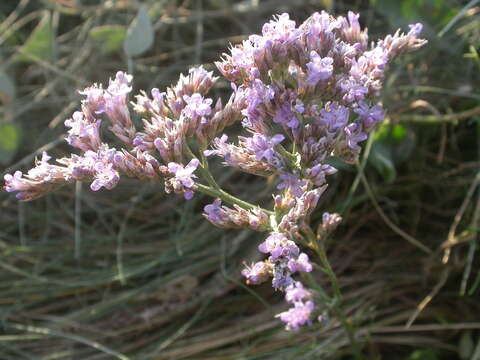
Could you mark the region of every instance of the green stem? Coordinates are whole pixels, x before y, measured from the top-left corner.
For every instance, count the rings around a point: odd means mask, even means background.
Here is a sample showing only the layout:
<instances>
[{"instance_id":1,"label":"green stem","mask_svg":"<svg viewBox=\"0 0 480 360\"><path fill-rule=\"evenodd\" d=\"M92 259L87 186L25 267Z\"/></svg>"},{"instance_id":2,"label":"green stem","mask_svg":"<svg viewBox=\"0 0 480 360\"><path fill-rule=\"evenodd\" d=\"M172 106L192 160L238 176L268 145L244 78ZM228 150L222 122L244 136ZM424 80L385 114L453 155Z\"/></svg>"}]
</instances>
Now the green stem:
<instances>
[{"instance_id":1,"label":"green stem","mask_svg":"<svg viewBox=\"0 0 480 360\"><path fill-rule=\"evenodd\" d=\"M215 180L209 170L208 166L208 162L204 155L202 150L200 148L200 157L201 161L199 169L203 177L207 181L210 186L206 186L202 184L196 184L198 191L215 198L219 198L225 202L231 204L237 205L246 210L251 210L260 208L260 210L272 216L273 212L247 202L237 198L223 190L220 186ZM196 158L196 156L188 145L184 148L188 154L192 158Z\"/></svg>"},{"instance_id":2,"label":"green stem","mask_svg":"<svg viewBox=\"0 0 480 360\"><path fill-rule=\"evenodd\" d=\"M283 146L279 144L279 145L276 146L277 151L284 157L284 159L288 161L289 165L292 169L294 169L298 167L297 163L297 159L295 155L286 150Z\"/></svg>"},{"instance_id":3,"label":"green stem","mask_svg":"<svg viewBox=\"0 0 480 360\"><path fill-rule=\"evenodd\" d=\"M312 237L313 232L307 234L309 238L311 246L315 251L319 258L321 264L331 283L334 295L334 300L332 308L335 315L339 320L346 332L356 360L360 360L363 358L361 354L361 349L355 338L356 329L353 323L347 319L342 309L342 296L337 278L327 257L324 245L317 240L314 236Z\"/></svg>"},{"instance_id":4,"label":"green stem","mask_svg":"<svg viewBox=\"0 0 480 360\"><path fill-rule=\"evenodd\" d=\"M246 210L260 209L262 211L270 215L274 213L273 212L247 202L237 198L221 189L217 189L211 186L207 186L202 184L196 184L197 190L198 191L205 194L215 198L219 198L225 202L233 205L234 204Z\"/></svg>"},{"instance_id":5,"label":"green stem","mask_svg":"<svg viewBox=\"0 0 480 360\"><path fill-rule=\"evenodd\" d=\"M208 162L206 158L203 153L203 150L200 151L201 165L201 169L202 174L210 185L211 186L219 190L221 190L221 188L212 175L209 170Z\"/></svg>"},{"instance_id":6,"label":"green stem","mask_svg":"<svg viewBox=\"0 0 480 360\"><path fill-rule=\"evenodd\" d=\"M340 289L337 278L328 260L323 244L320 246L316 240L314 243L314 248L327 275L330 281L335 297L340 304L342 297Z\"/></svg>"}]
</instances>

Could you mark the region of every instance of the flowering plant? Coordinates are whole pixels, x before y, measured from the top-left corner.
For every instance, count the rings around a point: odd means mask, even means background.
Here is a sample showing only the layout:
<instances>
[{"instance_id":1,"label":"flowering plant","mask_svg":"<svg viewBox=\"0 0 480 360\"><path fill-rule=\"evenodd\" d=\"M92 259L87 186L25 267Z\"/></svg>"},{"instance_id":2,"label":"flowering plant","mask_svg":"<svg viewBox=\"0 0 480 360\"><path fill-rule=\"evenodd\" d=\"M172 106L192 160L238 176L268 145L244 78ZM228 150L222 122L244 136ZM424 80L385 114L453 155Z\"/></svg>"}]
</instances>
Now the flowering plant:
<instances>
[{"instance_id":1,"label":"flowering plant","mask_svg":"<svg viewBox=\"0 0 480 360\"><path fill-rule=\"evenodd\" d=\"M226 104L208 97L209 91L219 78L201 67L192 68L187 75L181 75L177 84L163 92L153 88L149 94L143 91L129 104L132 76L119 71L106 88L95 84L79 92L85 97L77 111L64 123L69 129L66 141L81 152L52 162L46 152L26 174L19 171L5 175L4 190L16 193L19 200L33 200L66 184L78 181L89 182L92 191L115 188L122 175L145 181L164 182L165 192L182 194L187 201L199 192L213 197L214 201L203 209L205 218L219 228L247 228L268 234L257 249L267 256L265 260L246 266L242 273L248 284L259 284L271 279L274 288L285 293L285 299L291 308L277 315L288 330L296 330L320 317L314 299L340 299L339 286L324 251L324 241L342 220L339 215L325 212L315 232L310 217L327 186L327 177L337 171L328 161L332 156L348 163L356 163L361 149L359 145L384 117L384 111L376 101L382 86L386 66L399 54L419 48L427 42L418 37L422 28L421 24L411 25L408 34L397 32L369 45L367 31L360 28L358 15L350 12L347 17L333 17L325 12L314 14L299 26L284 13L263 26L262 35L253 35L241 44L233 47L216 65L223 76L231 83L232 93ZM271 210L262 208L229 194L218 185L209 169L209 161L219 156L225 165L258 176L275 176L279 179ZM319 266L329 277L334 295L330 297L319 287L308 289L296 275L312 272L314 265L307 253L318 255ZM246 133L232 143L222 131L240 121ZM101 123L108 120L108 128L122 144L115 147L103 141ZM142 117L143 127L139 132L133 122L130 108ZM333 309L348 330L337 302Z\"/></svg>"}]
</instances>

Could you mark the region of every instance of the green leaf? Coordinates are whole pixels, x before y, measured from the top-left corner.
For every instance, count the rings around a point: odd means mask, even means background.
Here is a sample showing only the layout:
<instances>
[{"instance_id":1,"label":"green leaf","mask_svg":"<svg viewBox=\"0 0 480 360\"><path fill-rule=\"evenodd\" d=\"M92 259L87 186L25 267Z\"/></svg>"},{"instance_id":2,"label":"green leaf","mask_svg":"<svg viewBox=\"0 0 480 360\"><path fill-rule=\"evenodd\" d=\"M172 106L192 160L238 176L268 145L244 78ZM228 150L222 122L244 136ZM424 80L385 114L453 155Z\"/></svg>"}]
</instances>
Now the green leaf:
<instances>
[{"instance_id":1,"label":"green leaf","mask_svg":"<svg viewBox=\"0 0 480 360\"><path fill-rule=\"evenodd\" d=\"M11 78L6 74L4 72L0 71L0 99L4 104L9 103L15 98L16 91L15 84Z\"/></svg>"},{"instance_id":2,"label":"green leaf","mask_svg":"<svg viewBox=\"0 0 480 360\"><path fill-rule=\"evenodd\" d=\"M0 124L0 163L4 165L8 164L12 159L16 152L19 144L20 138L20 132L18 128L13 124L9 123Z\"/></svg>"},{"instance_id":3,"label":"green leaf","mask_svg":"<svg viewBox=\"0 0 480 360\"><path fill-rule=\"evenodd\" d=\"M388 145L381 143L377 142L372 145L372 147L369 158L369 161L377 170L384 178L387 183L390 183L394 181L397 175L392 153L392 149Z\"/></svg>"},{"instance_id":4,"label":"green leaf","mask_svg":"<svg viewBox=\"0 0 480 360\"><path fill-rule=\"evenodd\" d=\"M41 60L50 61L53 57L54 35L51 20L50 12L46 11L38 24L20 49L20 53L16 60L23 62L35 62L35 57Z\"/></svg>"},{"instance_id":5,"label":"green leaf","mask_svg":"<svg viewBox=\"0 0 480 360\"><path fill-rule=\"evenodd\" d=\"M408 359L411 360L437 360L439 359L436 353L433 349L419 349L421 350L416 350L412 353Z\"/></svg>"},{"instance_id":6,"label":"green leaf","mask_svg":"<svg viewBox=\"0 0 480 360\"><path fill-rule=\"evenodd\" d=\"M459 355L462 360L466 359L470 359L470 358L473 353L475 345L470 331L466 331L462 333L459 344Z\"/></svg>"},{"instance_id":7,"label":"green leaf","mask_svg":"<svg viewBox=\"0 0 480 360\"><path fill-rule=\"evenodd\" d=\"M124 26L118 25L104 25L95 27L90 30L89 34L91 38L99 43L101 50L102 54L109 54L116 51L120 49L126 37L127 30Z\"/></svg>"},{"instance_id":8,"label":"green leaf","mask_svg":"<svg viewBox=\"0 0 480 360\"><path fill-rule=\"evenodd\" d=\"M402 124L393 125L387 124L382 124L375 133L371 151L369 159L369 163L374 166L377 170L384 178L389 183L394 181L397 175L396 168L397 165L407 160L412 154L416 144L415 134Z\"/></svg>"},{"instance_id":9,"label":"green leaf","mask_svg":"<svg viewBox=\"0 0 480 360\"><path fill-rule=\"evenodd\" d=\"M129 27L126 36L124 43L124 50L128 57L132 57L140 55L146 51L152 46L154 39L154 33L152 24L150 19L147 13L145 6L141 6L136 17Z\"/></svg>"}]
</instances>

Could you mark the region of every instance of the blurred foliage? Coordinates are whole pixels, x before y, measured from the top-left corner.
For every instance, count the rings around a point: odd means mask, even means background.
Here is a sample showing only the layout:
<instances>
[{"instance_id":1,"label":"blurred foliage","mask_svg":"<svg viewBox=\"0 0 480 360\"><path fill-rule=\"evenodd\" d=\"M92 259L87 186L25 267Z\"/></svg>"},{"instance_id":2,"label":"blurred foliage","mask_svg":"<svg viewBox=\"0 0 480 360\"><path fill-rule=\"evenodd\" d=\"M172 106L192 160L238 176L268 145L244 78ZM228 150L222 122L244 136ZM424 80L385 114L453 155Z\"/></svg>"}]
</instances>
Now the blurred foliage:
<instances>
[{"instance_id":1,"label":"blurred foliage","mask_svg":"<svg viewBox=\"0 0 480 360\"><path fill-rule=\"evenodd\" d=\"M341 15L352 9L359 12L373 39L416 22L424 23L429 44L419 52L408 56L390 68L382 100L388 112L388 122L380 127L364 153L359 167L345 167L333 179L314 219L319 220L323 210L342 209L343 225L326 246L349 307L349 320L357 324L366 359L438 360L479 357L480 283L478 235L480 212L478 188L480 157L480 94L479 89L480 5L478 1L442 0L327 0L142 0L5 0L0 2L0 168L4 173L28 169L44 149L58 158L66 154L63 122L78 108L80 97L76 91L94 82L107 82L119 69L133 72L135 90L169 86L194 63L210 68L231 43L236 43L257 32L272 14L288 11L299 22L323 8ZM0 327L0 359L346 359L347 339L334 318L293 335L284 332L274 315L284 309L281 297L268 286L246 287L239 275L243 260L254 261L260 236L247 231L219 231L204 221L199 214L207 199L198 197L187 203L174 196L165 197L160 186L124 180L115 191L92 193L77 185L31 203L18 203L10 194L0 193ZM218 163L212 167L227 190L256 203L269 203L273 184L225 169ZM215 96L228 97L229 84L222 80L214 90ZM433 251L428 255L407 240L408 235ZM446 248L451 250L448 264L441 263ZM420 312L416 308L428 295L430 300Z\"/></svg>"}]
</instances>

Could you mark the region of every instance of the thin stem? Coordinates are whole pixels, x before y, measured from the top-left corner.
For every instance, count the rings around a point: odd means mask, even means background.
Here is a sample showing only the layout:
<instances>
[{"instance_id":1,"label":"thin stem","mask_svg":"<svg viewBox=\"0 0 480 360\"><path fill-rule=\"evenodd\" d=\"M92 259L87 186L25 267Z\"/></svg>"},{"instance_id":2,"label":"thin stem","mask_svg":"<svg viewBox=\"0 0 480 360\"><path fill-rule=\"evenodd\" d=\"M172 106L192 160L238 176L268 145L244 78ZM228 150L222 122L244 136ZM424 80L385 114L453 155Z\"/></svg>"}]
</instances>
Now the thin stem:
<instances>
[{"instance_id":1,"label":"thin stem","mask_svg":"<svg viewBox=\"0 0 480 360\"><path fill-rule=\"evenodd\" d=\"M361 349L355 338L355 334L356 330L354 324L347 319L342 309L342 296L337 278L327 257L324 245L314 236L312 237L313 233L307 233L311 246L315 251L318 256L324 271L327 275L332 286L334 297L334 301L332 305L332 309L335 315L339 320L346 332L351 346L352 348L355 359L360 360L363 358L361 354Z\"/></svg>"},{"instance_id":2,"label":"thin stem","mask_svg":"<svg viewBox=\"0 0 480 360\"><path fill-rule=\"evenodd\" d=\"M330 264L326 255L325 249L323 244L319 245L317 241L314 242L314 248L326 273L331 283L335 298L341 303L342 296L338 282L338 280Z\"/></svg>"},{"instance_id":3,"label":"thin stem","mask_svg":"<svg viewBox=\"0 0 480 360\"><path fill-rule=\"evenodd\" d=\"M200 150L201 166L202 175L204 175L209 184L215 188L221 190L221 188L219 184L218 184L209 170L209 167L208 162L202 150L201 152Z\"/></svg>"},{"instance_id":4,"label":"thin stem","mask_svg":"<svg viewBox=\"0 0 480 360\"><path fill-rule=\"evenodd\" d=\"M201 161L199 169L202 175L207 182L211 186L206 186L202 184L196 184L197 190L205 194L215 198L219 198L225 202L231 204L235 204L246 210L251 210L260 208L260 210L272 216L273 212L262 208L258 206L242 200L230 194L223 190L220 186L215 180L208 168L208 162L201 149L200 150L200 156ZM196 158L196 156L188 145L184 148L188 154L192 158Z\"/></svg>"},{"instance_id":5,"label":"thin stem","mask_svg":"<svg viewBox=\"0 0 480 360\"><path fill-rule=\"evenodd\" d=\"M404 231L390 220L388 216L386 215L376 199L370 186L362 170L357 163L358 173L366 191L376 210L379 215L384 221L393 231L406 240L426 253L431 255L432 250Z\"/></svg>"},{"instance_id":6,"label":"thin stem","mask_svg":"<svg viewBox=\"0 0 480 360\"><path fill-rule=\"evenodd\" d=\"M205 194L215 198L219 198L225 202L233 205L237 205L243 209L248 210L259 209L264 212L271 215L273 212L247 202L237 198L221 189L217 189L212 187L201 184L196 184L198 191Z\"/></svg>"},{"instance_id":7,"label":"thin stem","mask_svg":"<svg viewBox=\"0 0 480 360\"><path fill-rule=\"evenodd\" d=\"M203 149L200 149L199 152L201 162L200 163L200 167L199 169L202 175L211 187L215 188L216 189L221 190L221 188L214 178L213 177L209 170L208 163L208 162L205 156L204 157ZM185 149L185 150L190 157L191 158L197 158L196 154L194 154L190 147L186 144Z\"/></svg>"},{"instance_id":8,"label":"thin stem","mask_svg":"<svg viewBox=\"0 0 480 360\"><path fill-rule=\"evenodd\" d=\"M82 212L82 181L77 181L75 185L75 228L74 237L75 251L74 249L75 259L78 261L81 257L81 245L82 239L81 234Z\"/></svg>"}]
</instances>

